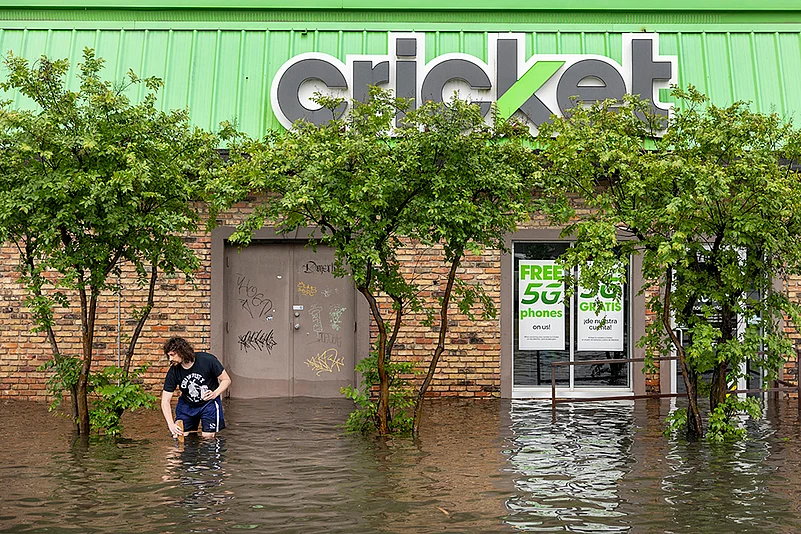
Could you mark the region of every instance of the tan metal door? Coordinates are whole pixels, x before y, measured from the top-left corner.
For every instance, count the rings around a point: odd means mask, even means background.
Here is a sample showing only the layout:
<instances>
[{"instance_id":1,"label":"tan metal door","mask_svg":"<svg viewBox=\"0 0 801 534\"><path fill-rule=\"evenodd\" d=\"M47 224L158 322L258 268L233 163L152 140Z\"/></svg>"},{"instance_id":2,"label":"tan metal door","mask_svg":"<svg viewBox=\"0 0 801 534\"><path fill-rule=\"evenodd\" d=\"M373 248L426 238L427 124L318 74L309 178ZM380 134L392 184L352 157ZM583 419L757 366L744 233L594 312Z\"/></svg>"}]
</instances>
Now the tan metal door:
<instances>
[{"instance_id":1,"label":"tan metal door","mask_svg":"<svg viewBox=\"0 0 801 534\"><path fill-rule=\"evenodd\" d=\"M333 251L326 247L318 247L316 252L299 244L273 244L255 243L243 249L227 246L225 253L225 311L226 315L225 360L232 379L231 396L241 398L309 396L322 397L338 397L340 387L354 382L354 289L348 278L334 278L333 273Z\"/></svg>"},{"instance_id":2,"label":"tan metal door","mask_svg":"<svg viewBox=\"0 0 801 534\"><path fill-rule=\"evenodd\" d=\"M334 250L327 247L317 247L316 252L311 249L296 245L294 249L293 306L293 325L294 335L293 356L294 396L338 397L340 388L353 383L354 378L355 326L354 301L354 288L349 278L333 276Z\"/></svg>"}]
</instances>

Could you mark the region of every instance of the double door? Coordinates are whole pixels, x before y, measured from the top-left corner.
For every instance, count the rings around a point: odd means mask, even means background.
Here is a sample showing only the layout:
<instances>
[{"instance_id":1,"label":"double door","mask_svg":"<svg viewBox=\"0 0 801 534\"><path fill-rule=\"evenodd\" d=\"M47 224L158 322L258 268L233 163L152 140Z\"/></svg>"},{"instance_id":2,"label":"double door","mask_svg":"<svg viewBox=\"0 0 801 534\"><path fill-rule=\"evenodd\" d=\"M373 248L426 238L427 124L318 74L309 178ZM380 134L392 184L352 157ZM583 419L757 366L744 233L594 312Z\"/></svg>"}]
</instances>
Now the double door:
<instances>
[{"instance_id":1,"label":"double door","mask_svg":"<svg viewBox=\"0 0 801 534\"><path fill-rule=\"evenodd\" d=\"M354 382L354 333L355 329L354 288L348 277L334 277L334 255L332 249L320 245L316 251L300 243L254 243L244 248L225 246L225 359L227 369L232 378L231 396L239 398L309 396L318 397L340 397L340 388Z\"/></svg>"},{"instance_id":2,"label":"double door","mask_svg":"<svg viewBox=\"0 0 801 534\"><path fill-rule=\"evenodd\" d=\"M602 396L610 394L609 390L632 390L631 365L626 363L603 363L604 360L630 359L630 298L627 283L616 298L612 291L602 287L597 295L579 288L572 297L566 297L563 275L557 260L571 245L568 241L553 242L517 242L513 244L514 264L513 397L550 397L552 374L560 395ZM576 362L577 365L551 365L555 362Z\"/></svg>"}]
</instances>

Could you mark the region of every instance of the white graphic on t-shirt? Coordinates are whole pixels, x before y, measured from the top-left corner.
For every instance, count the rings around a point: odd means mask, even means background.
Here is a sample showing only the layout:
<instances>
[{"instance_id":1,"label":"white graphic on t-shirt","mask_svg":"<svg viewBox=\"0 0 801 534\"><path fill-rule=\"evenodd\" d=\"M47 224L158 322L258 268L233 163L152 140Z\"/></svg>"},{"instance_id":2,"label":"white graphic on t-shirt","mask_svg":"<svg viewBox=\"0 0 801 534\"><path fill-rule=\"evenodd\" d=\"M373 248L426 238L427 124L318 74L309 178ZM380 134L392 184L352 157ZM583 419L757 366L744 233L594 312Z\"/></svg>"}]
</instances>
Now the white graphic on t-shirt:
<instances>
[{"instance_id":1,"label":"white graphic on t-shirt","mask_svg":"<svg viewBox=\"0 0 801 534\"><path fill-rule=\"evenodd\" d=\"M193 373L186 376L181 383L181 389L187 396L189 401L197 403L202 401L202 397L203 391L209 389L206 385L203 376L197 373Z\"/></svg>"}]
</instances>

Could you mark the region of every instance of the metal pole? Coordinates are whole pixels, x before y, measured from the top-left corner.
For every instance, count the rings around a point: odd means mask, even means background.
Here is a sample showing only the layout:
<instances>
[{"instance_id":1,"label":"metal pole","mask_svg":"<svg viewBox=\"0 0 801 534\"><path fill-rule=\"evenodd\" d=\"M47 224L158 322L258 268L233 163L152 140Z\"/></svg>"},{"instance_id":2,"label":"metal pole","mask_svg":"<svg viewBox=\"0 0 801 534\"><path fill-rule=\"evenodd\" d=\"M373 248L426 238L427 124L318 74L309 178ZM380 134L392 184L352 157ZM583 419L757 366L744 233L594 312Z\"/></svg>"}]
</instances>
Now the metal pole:
<instances>
[{"instance_id":1,"label":"metal pole","mask_svg":"<svg viewBox=\"0 0 801 534\"><path fill-rule=\"evenodd\" d=\"M552 423L556 423L556 390L555 371L555 367L552 363L551 370L551 389L552 397L551 395L552 405ZM799 404L799 410L801 410L801 404Z\"/></svg>"},{"instance_id":2,"label":"metal pole","mask_svg":"<svg viewBox=\"0 0 801 534\"><path fill-rule=\"evenodd\" d=\"M117 282L118 280L117 297L117 334L116 338L117 352L117 367L121 367L121 273L122 272L118 271ZM120 268L120 264L118 262L118 268Z\"/></svg>"},{"instance_id":3,"label":"metal pole","mask_svg":"<svg viewBox=\"0 0 801 534\"><path fill-rule=\"evenodd\" d=\"M796 371L797 393L798 417L801 421L801 353L797 348L796 353Z\"/></svg>"}]
</instances>

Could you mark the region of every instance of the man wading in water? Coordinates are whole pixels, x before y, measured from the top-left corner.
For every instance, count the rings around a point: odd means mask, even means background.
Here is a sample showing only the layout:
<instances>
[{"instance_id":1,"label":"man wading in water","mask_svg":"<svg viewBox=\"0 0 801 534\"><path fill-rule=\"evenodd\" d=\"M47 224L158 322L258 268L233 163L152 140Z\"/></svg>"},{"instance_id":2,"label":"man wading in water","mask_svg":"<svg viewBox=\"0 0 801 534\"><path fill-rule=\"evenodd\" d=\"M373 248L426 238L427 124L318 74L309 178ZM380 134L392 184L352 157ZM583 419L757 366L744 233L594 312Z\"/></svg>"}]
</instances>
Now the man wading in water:
<instances>
[{"instance_id":1,"label":"man wading in water","mask_svg":"<svg viewBox=\"0 0 801 534\"><path fill-rule=\"evenodd\" d=\"M174 438L185 434L176 423L181 420L185 431L196 430L200 422L202 438L214 437L215 433L225 428L222 406L220 396L231 385L231 379L214 355L204 352L195 352L190 344L182 337L171 337L162 348L170 361L170 368L167 372L161 399L161 408L170 431ZM176 408L176 417L173 421L170 402L177 386L181 392Z\"/></svg>"}]
</instances>

